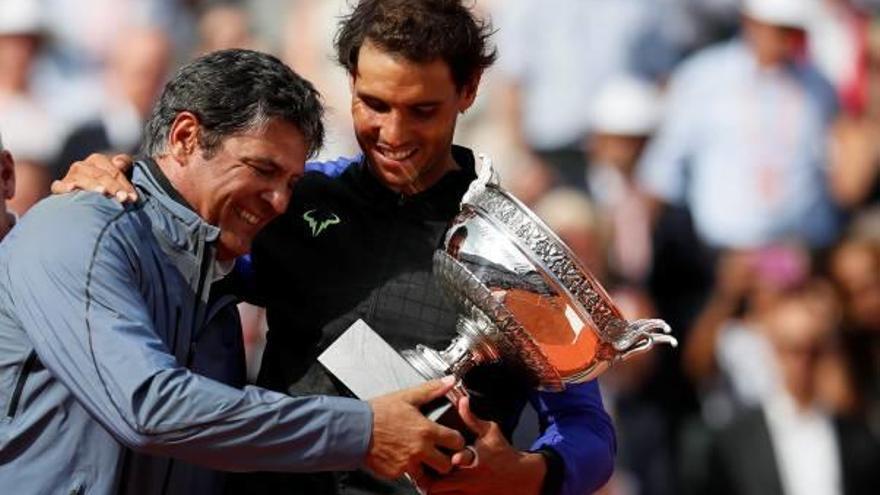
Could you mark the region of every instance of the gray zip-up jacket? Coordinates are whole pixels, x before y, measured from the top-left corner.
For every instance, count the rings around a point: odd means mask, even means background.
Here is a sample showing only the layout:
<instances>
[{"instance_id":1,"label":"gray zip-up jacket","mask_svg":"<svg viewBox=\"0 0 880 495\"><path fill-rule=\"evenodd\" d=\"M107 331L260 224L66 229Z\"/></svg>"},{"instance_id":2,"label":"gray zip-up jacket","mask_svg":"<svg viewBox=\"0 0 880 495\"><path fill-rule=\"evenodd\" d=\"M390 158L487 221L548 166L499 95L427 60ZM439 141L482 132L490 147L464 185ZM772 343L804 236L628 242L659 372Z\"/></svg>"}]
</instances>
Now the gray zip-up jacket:
<instances>
[{"instance_id":1,"label":"gray zip-up jacket","mask_svg":"<svg viewBox=\"0 0 880 495\"><path fill-rule=\"evenodd\" d=\"M238 388L217 381L237 374L243 362L238 321L231 300L211 293L215 247L219 231L189 209L154 163L138 162L132 178L141 199L136 205L124 207L98 194L83 192L51 197L35 205L0 246L0 492L21 494L210 493L218 491L221 479L215 470L237 471L258 470L294 471L345 470L361 467L370 440L372 417L368 404L350 399L320 397L294 398L255 387Z\"/></svg>"}]
</instances>

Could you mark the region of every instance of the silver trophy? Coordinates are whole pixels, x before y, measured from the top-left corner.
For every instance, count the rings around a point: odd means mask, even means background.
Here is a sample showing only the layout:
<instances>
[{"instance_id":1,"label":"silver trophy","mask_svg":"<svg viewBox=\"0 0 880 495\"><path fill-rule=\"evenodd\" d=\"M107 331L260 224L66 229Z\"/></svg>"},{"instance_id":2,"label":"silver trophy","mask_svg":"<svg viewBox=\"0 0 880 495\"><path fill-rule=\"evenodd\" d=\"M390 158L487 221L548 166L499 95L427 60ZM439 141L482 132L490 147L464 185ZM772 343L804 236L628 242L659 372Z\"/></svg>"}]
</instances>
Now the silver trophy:
<instances>
[{"instance_id":1,"label":"silver trophy","mask_svg":"<svg viewBox=\"0 0 880 495\"><path fill-rule=\"evenodd\" d=\"M615 363L649 350L658 342L677 346L668 324L659 319L625 320L604 289L558 237L524 205L500 187L489 160L481 154L478 175L463 198L460 212L452 222L441 248L434 255L434 275L458 307L457 336L445 350L440 351L421 345L401 353L405 360L363 322L358 321L319 357L319 361L361 399L367 399L430 379L452 374L461 378L474 366L504 359L526 368L534 379L533 385L543 390L560 391L568 385L592 380ZM465 393L459 385L448 396L452 400Z\"/></svg>"},{"instance_id":2,"label":"silver trophy","mask_svg":"<svg viewBox=\"0 0 880 495\"><path fill-rule=\"evenodd\" d=\"M406 360L428 379L453 374L460 377L474 366L503 359L514 361L526 367L535 379L535 385L544 390L560 391L570 384L592 380L615 363L649 350L658 342L677 346L668 324L659 319L625 320L604 289L558 237L524 205L500 187L489 160L481 154L479 175L463 198L461 210L448 229L442 247L434 255L434 274L443 288L459 308L458 335L445 350L439 351L423 346L402 353Z\"/></svg>"}]
</instances>

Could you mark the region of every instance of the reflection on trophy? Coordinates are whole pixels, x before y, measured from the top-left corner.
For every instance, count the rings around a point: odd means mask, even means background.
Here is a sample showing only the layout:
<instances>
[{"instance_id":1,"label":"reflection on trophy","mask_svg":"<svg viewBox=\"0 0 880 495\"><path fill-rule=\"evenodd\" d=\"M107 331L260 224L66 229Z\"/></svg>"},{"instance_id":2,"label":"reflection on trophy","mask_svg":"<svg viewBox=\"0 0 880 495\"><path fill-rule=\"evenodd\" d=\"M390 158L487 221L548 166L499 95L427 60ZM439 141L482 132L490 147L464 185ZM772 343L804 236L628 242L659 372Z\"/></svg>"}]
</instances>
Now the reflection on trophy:
<instances>
[{"instance_id":1,"label":"reflection on trophy","mask_svg":"<svg viewBox=\"0 0 880 495\"><path fill-rule=\"evenodd\" d=\"M365 399L430 379L453 374L462 378L472 367L502 359L524 367L534 380L533 385L545 390L560 391L567 385L592 380L615 363L651 349L656 343L677 344L666 322L656 319L626 321L600 284L551 230L525 206L498 186L490 162L481 155L482 165L479 174L463 198L461 211L453 221L434 259L434 273L442 287L459 308L458 335L445 350L439 351L421 345L402 353L405 361L360 320L318 359L358 396ZM457 386L452 395L464 393Z\"/></svg>"},{"instance_id":2,"label":"reflection on trophy","mask_svg":"<svg viewBox=\"0 0 880 495\"><path fill-rule=\"evenodd\" d=\"M613 364L650 349L657 343L678 344L665 321L655 319L626 321L597 280L586 270L558 237L525 206L496 184L488 160L481 156L483 169L463 200L461 213L455 218L434 258L434 273L447 294L451 296L461 311L457 327L459 335L446 350L438 351L422 346L403 352L404 357L425 377L432 378L453 374L461 377L473 366L501 359L514 360L527 368L535 379L535 385L547 390L562 390L567 384L584 382L595 378Z\"/></svg>"}]
</instances>

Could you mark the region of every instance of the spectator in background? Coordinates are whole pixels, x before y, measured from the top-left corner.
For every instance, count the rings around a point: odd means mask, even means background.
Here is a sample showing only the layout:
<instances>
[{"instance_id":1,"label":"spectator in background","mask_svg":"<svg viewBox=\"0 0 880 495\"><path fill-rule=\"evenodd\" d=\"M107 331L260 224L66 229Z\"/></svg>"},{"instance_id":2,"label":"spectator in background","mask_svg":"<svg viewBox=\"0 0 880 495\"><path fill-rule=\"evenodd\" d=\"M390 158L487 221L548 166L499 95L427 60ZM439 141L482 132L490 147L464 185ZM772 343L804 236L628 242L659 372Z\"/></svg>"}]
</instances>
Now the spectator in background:
<instances>
[{"instance_id":1,"label":"spectator in background","mask_svg":"<svg viewBox=\"0 0 880 495\"><path fill-rule=\"evenodd\" d=\"M105 97L98 116L75 127L65 140L61 150L53 165L54 179L65 175L70 163L95 152L118 153L133 153L140 147L143 128L155 100L165 81L169 69L171 57L171 43L164 31L153 28L135 27L121 37L110 57L105 73Z\"/></svg>"},{"instance_id":2,"label":"spectator in background","mask_svg":"<svg viewBox=\"0 0 880 495\"><path fill-rule=\"evenodd\" d=\"M656 6L654 0L526 0L504 3L499 10L499 103L504 110L503 120L510 126L509 132L517 145L535 154L568 184L577 187L584 187L582 141L589 131L589 108L598 91L610 76L629 71L649 77L665 74L675 60L675 53L660 33L661 15L667 11Z\"/></svg>"},{"instance_id":3,"label":"spectator in background","mask_svg":"<svg viewBox=\"0 0 880 495\"><path fill-rule=\"evenodd\" d=\"M641 79L628 76L617 76L606 82L598 93L590 115L591 133L587 141L588 158L587 181L590 193L605 217L612 223L609 262L615 276L630 283L641 284L646 281L652 260L650 203L635 181L636 166L662 115L661 96L658 87Z\"/></svg>"},{"instance_id":4,"label":"spectator in background","mask_svg":"<svg viewBox=\"0 0 880 495\"><path fill-rule=\"evenodd\" d=\"M7 234L16 222L16 217L12 212L7 210L7 201L13 197L15 189L15 179L14 162L13 157L9 151L4 148L1 136L0 138L0 242Z\"/></svg>"},{"instance_id":5,"label":"spectator in background","mask_svg":"<svg viewBox=\"0 0 880 495\"><path fill-rule=\"evenodd\" d=\"M860 7L851 0L823 0L823 15L818 15L811 28L811 50L818 63L834 82L842 101L843 112L833 127L830 142L830 189L837 203L851 213L871 203L880 203L880 147L877 143L877 137L880 133L880 107L877 88L880 84L880 44L871 41L872 37L877 39L878 25L872 22L864 7Z\"/></svg>"},{"instance_id":6,"label":"spectator in background","mask_svg":"<svg viewBox=\"0 0 880 495\"><path fill-rule=\"evenodd\" d=\"M830 245L837 231L834 207L828 194L824 143L837 107L833 87L803 58L805 34L812 2L801 0L745 0L743 8L743 32L739 38L697 53L674 72L667 102L667 113L640 166L640 180L647 191L663 202L688 205L699 239L715 248L740 248L760 246L790 236L802 238L811 246Z\"/></svg>"},{"instance_id":7,"label":"spectator in background","mask_svg":"<svg viewBox=\"0 0 880 495\"><path fill-rule=\"evenodd\" d=\"M222 2L209 5L198 19L198 27L199 39L196 51L199 54L204 54L219 50L236 48L259 49L259 43L252 33L250 18L247 11L240 5L229 2Z\"/></svg>"},{"instance_id":8,"label":"spectator in background","mask_svg":"<svg viewBox=\"0 0 880 495\"><path fill-rule=\"evenodd\" d=\"M299 0L291 3L283 20L283 30L281 40L281 58L320 88L328 108L327 117L328 132L326 145L321 157L325 159L335 159L341 156L350 156L358 151L358 143L352 134L353 122L350 110L351 103L350 82L347 73L336 65L332 49L337 23L352 3L346 0Z\"/></svg>"},{"instance_id":9,"label":"spectator in background","mask_svg":"<svg viewBox=\"0 0 880 495\"><path fill-rule=\"evenodd\" d=\"M58 124L43 108L33 95L31 83L32 70L43 41L44 26L39 0L0 0L0 125L3 129L6 146L16 150L16 170L17 180L15 196L8 206L19 215L25 213L29 207L48 193L51 179L50 161L57 151L60 133Z\"/></svg>"},{"instance_id":10,"label":"spectator in background","mask_svg":"<svg viewBox=\"0 0 880 495\"><path fill-rule=\"evenodd\" d=\"M775 302L768 315L766 330L780 371L780 389L764 400L760 408L744 413L718 434L710 459L709 486L704 493L745 495L756 494L812 495L817 494L874 494L880 483L880 452L875 438L871 436L863 422L832 417L821 405L817 391L819 361L831 348L837 323L833 309L835 302L829 299L821 281L787 292Z\"/></svg>"},{"instance_id":11,"label":"spectator in background","mask_svg":"<svg viewBox=\"0 0 880 495\"><path fill-rule=\"evenodd\" d=\"M777 377L771 351L765 335L768 314L782 294L804 283L810 272L808 253L799 247L781 245L753 251L729 251L721 256L714 290L691 331L684 350L683 363L688 376L699 389L702 406L702 418L709 426L718 427L725 424L743 408L755 407L775 391Z\"/></svg>"},{"instance_id":12,"label":"spectator in background","mask_svg":"<svg viewBox=\"0 0 880 495\"><path fill-rule=\"evenodd\" d=\"M178 48L192 46L196 31L188 9L196 2L176 0L36 0L40 4L49 37L35 77L36 90L51 112L72 126L94 117L99 112L106 97L104 80L106 68L118 44L133 27L162 29L174 38L174 45Z\"/></svg>"},{"instance_id":13,"label":"spectator in background","mask_svg":"<svg viewBox=\"0 0 880 495\"><path fill-rule=\"evenodd\" d=\"M849 234L832 250L829 261L829 274L841 297L844 321L841 350L844 372L839 381L839 386L831 390L836 396L838 409L849 413L868 416L876 434L880 435L880 241L855 234Z\"/></svg>"}]
</instances>

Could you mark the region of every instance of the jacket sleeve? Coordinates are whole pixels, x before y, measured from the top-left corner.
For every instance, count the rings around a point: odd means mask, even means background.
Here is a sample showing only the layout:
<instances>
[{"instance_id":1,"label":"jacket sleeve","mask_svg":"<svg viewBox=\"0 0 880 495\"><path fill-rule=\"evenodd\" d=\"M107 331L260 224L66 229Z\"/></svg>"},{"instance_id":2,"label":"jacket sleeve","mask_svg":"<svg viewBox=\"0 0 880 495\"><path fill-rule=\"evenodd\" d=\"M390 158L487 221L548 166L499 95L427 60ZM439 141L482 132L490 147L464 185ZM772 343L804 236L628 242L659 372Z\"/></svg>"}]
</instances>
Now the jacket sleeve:
<instances>
[{"instance_id":1,"label":"jacket sleeve","mask_svg":"<svg viewBox=\"0 0 880 495\"><path fill-rule=\"evenodd\" d=\"M539 416L542 425L547 425L543 433L532 446L532 450L552 449L563 460L564 470L560 495L580 495L592 493L602 487L612 474L616 449L616 440L612 421L603 406L597 381L590 382L569 386L563 392L534 392L530 400Z\"/></svg>"},{"instance_id":2,"label":"jacket sleeve","mask_svg":"<svg viewBox=\"0 0 880 495\"><path fill-rule=\"evenodd\" d=\"M122 444L145 453L175 457L216 469L235 471L262 470L291 471L342 470L361 467L371 437L372 413L367 403L343 398L313 397L294 398L255 387L233 388L193 373L179 365L154 328L153 320L170 316L153 314L139 287L168 281L144 280L131 244L143 232L126 232L119 215L109 219L70 202L58 208L39 208L22 228L8 271L16 313L42 364L71 392L78 403Z\"/></svg>"}]
</instances>

